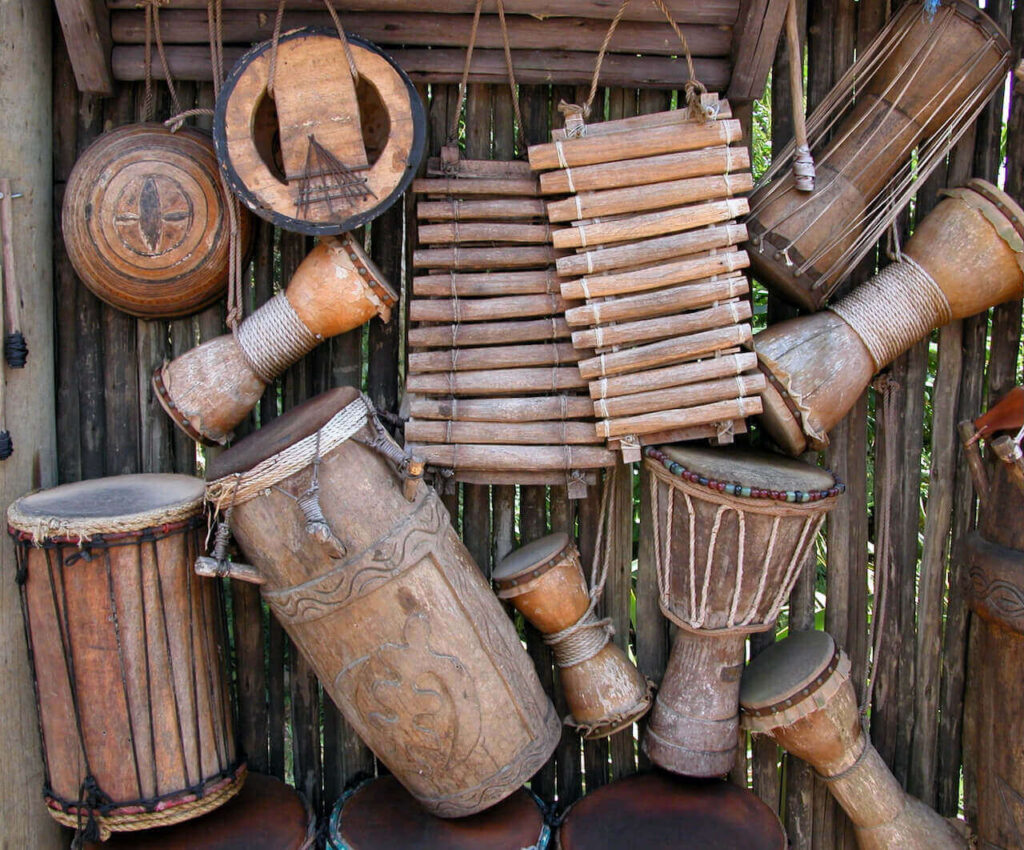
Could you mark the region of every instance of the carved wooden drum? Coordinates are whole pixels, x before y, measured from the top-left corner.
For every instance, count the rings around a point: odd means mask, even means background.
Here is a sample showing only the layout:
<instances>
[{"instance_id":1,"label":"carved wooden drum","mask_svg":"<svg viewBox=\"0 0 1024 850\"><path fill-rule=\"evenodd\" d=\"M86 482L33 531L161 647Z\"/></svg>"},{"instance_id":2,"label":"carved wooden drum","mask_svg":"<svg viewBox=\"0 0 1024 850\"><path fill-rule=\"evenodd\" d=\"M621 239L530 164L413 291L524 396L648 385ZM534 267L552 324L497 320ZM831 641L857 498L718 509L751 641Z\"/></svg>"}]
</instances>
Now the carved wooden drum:
<instances>
[{"instance_id":1,"label":"carved wooden drum","mask_svg":"<svg viewBox=\"0 0 1024 850\"><path fill-rule=\"evenodd\" d=\"M439 497L425 484L411 480L410 499L405 498L398 472L407 459L379 424L356 389L340 387L291 410L216 459L209 467L208 498L230 517L231 528L241 548L264 580L263 596L349 723L396 777L429 812L444 817L466 816L487 808L515 791L545 762L560 738L560 724L513 626L452 527Z\"/></svg>"},{"instance_id":2,"label":"carved wooden drum","mask_svg":"<svg viewBox=\"0 0 1024 850\"><path fill-rule=\"evenodd\" d=\"M272 95L268 93L274 47L270 41L256 45L240 59L226 79L215 110L214 138L217 154L231 188L254 213L283 228L313 235L336 234L358 227L388 209L407 188L423 155L426 131L425 109L411 81L392 59L370 42L329 29L303 28L281 35L277 49Z\"/></svg>"},{"instance_id":3,"label":"carved wooden drum","mask_svg":"<svg viewBox=\"0 0 1024 850\"><path fill-rule=\"evenodd\" d=\"M195 440L210 445L227 443L233 435L233 429L242 422L275 378L326 338L349 331L376 316L387 322L398 296L353 236L347 233L338 238L323 238L298 267L285 292L277 294L242 322L236 333L217 337L160 366L152 379L158 400L177 426Z\"/></svg>"},{"instance_id":4,"label":"carved wooden drum","mask_svg":"<svg viewBox=\"0 0 1024 850\"><path fill-rule=\"evenodd\" d=\"M310 850L315 847L316 820L299 794L281 781L269 776L250 773L241 792L217 811L201 818L174 826L148 831L139 835L119 835L104 843L87 843L86 850Z\"/></svg>"},{"instance_id":5,"label":"carved wooden drum","mask_svg":"<svg viewBox=\"0 0 1024 850\"><path fill-rule=\"evenodd\" d=\"M192 568L206 530L202 481L183 475L123 475L65 485L20 498L8 510L9 529L17 545L19 583L35 684L45 765L45 797L52 817L92 838L170 824L198 816L224 803L241 788L245 770L236 747L226 662L228 650L219 584L195 577Z\"/></svg>"},{"instance_id":6,"label":"carved wooden drum","mask_svg":"<svg viewBox=\"0 0 1024 850\"><path fill-rule=\"evenodd\" d=\"M586 738L606 737L630 725L645 714L651 706L650 687L619 645L611 642L610 627L590 611L591 600L581 566L579 552L566 533L558 532L538 539L512 552L496 567L492 576L499 598L510 601L544 636L544 641L551 646L559 669L559 678L572 716L566 721L582 730Z\"/></svg>"},{"instance_id":7,"label":"carved wooden drum","mask_svg":"<svg viewBox=\"0 0 1024 850\"><path fill-rule=\"evenodd\" d=\"M126 126L103 135L80 156L69 177L62 212L63 236L70 260L81 280L100 298L118 309L143 318L168 318L192 314L217 300L225 290L229 267L229 213L211 140L206 134L186 127L174 133L157 123ZM251 236L250 218L246 213L238 220L244 253Z\"/></svg>"},{"instance_id":8,"label":"carved wooden drum","mask_svg":"<svg viewBox=\"0 0 1024 850\"><path fill-rule=\"evenodd\" d=\"M662 613L682 630L677 633L643 743L644 750L657 765L690 776L719 776L732 767L737 744L739 678L744 660L745 636L771 627L805 564L813 557L815 537L844 487L829 471L787 458L744 450L668 446L645 449L645 468L649 471L655 532L654 542Z\"/></svg>"},{"instance_id":9,"label":"carved wooden drum","mask_svg":"<svg viewBox=\"0 0 1024 850\"><path fill-rule=\"evenodd\" d=\"M574 804L565 815L558 834L557 850L652 850L656 848L678 848L688 850L723 850L730 848L749 850L784 850L788 846L785 832L776 814L753 793L724 781L695 781L660 772L632 776L601 787Z\"/></svg>"},{"instance_id":10,"label":"carved wooden drum","mask_svg":"<svg viewBox=\"0 0 1024 850\"><path fill-rule=\"evenodd\" d=\"M740 694L744 726L754 732L767 733L794 755L812 764L852 821L860 849L868 850L966 850L968 843L950 823L904 791L863 732L857 699L849 679L850 661L825 631L796 632L759 654L744 670Z\"/></svg>"},{"instance_id":11,"label":"carved wooden drum","mask_svg":"<svg viewBox=\"0 0 1024 850\"><path fill-rule=\"evenodd\" d=\"M547 850L551 832L545 821L540 802L528 789L521 788L493 807L469 817L453 820L438 818L425 811L394 777L387 776L365 782L338 800L330 819L328 845L329 850L460 850Z\"/></svg>"}]
</instances>

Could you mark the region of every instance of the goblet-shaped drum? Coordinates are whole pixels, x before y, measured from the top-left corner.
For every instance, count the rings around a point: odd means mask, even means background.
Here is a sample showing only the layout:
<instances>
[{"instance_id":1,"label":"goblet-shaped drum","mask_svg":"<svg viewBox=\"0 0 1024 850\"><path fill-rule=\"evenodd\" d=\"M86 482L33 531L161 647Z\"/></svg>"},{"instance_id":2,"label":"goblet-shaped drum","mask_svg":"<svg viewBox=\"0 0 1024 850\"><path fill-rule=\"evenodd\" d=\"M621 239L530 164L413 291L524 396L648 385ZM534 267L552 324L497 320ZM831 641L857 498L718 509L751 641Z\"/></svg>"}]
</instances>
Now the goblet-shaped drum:
<instances>
[{"instance_id":1,"label":"goblet-shaped drum","mask_svg":"<svg viewBox=\"0 0 1024 850\"><path fill-rule=\"evenodd\" d=\"M387 322L398 297L352 235L347 233L338 238L324 237L301 263L285 291L275 296L243 321L236 332L209 341L162 365L154 374L153 383L159 401L176 425L195 440L207 444L224 444L261 397L267 385L320 342L364 324L375 315Z\"/></svg>"},{"instance_id":2,"label":"goblet-shaped drum","mask_svg":"<svg viewBox=\"0 0 1024 850\"><path fill-rule=\"evenodd\" d=\"M986 181L974 179L964 187L945 191L947 197L920 223L902 251L902 257L826 311L781 322L754 336L754 347L769 384L762 392L764 404L763 424L782 449L796 456L810 447L820 449L827 445L827 432L850 410L875 374L935 328L1020 296L1024 290L1024 212L1010 197Z\"/></svg>"},{"instance_id":3,"label":"goblet-shaped drum","mask_svg":"<svg viewBox=\"0 0 1024 850\"><path fill-rule=\"evenodd\" d=\"M733 764L738 740L739 685L747 634L770 629L806 562L813 558L816 535L844 487L826 470L787 458L744 450L669 446L645 449L655 533L654 544L662 614L679 627L643 742L644 750L657 765L685 775L709 777L725 774Z\"/></svg>"},{"instance_id":4,"label":"goblet-shaped drum","mask_svg":"<svg viewBox=\"0 0 1024 850\"><path fill-rule=\"evenodd\" d=\"M571 723L584 731L585 738L606 737L628 726L647 712L651 704L650 689L646 681L619 646L611 642L609 626L591 613L591 600L580 564L579 552L566 533L559 532L538 539L511 553L498 565L492 576L499 598L508 600L541 632L552 647L562 687L572 716Z\"/></svg>"},{"instance_id":5,"label":"goblet-shaped drum","mask_svg":"<svg viewBox=\"0 0 1024 850\"><path fill-rule=\"evenodd\" d=\"M745 728L771 735L780 745L815 768L852 821L861 850L966 850L968 842L949 822L903 790L864 733L856 697L849 679L850 661L826 632L797 632L770 647L752 660L743 674L740 694Z\"/></svg>"}]
</instances>

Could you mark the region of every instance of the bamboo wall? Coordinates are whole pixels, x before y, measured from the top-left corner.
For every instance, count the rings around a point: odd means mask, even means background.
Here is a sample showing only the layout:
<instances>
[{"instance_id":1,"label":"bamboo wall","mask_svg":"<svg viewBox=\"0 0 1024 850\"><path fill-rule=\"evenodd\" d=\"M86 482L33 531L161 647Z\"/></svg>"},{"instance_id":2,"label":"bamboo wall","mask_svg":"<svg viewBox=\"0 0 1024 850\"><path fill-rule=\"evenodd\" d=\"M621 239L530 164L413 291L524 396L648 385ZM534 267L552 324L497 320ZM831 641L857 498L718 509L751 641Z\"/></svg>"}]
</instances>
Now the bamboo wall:
<instances>
[{"instance_id":1,"label":"bamboo wall","mask_svg":"<svg viewBox=\"0 0 1024 850\"><path fill-rule=\"evenodd\" d=\"M949 544L973 524L974 502L965 464L956 446L955 422L975 415L1018 380L1021 308L1019 302L947 327L900 358L835 431L824 460L847 484L847 494L831 517L818 571L806 569L794 592L787 615L790 628L826 627L852 657L855 681L863 682L869 646L869 596L878 529L888 524L893 569L883 590L884 617L872 712L872 739L901 782L946 815L958 811L967 612ZM193 318L169 322L138 321L101 304L77 281L64 253L57 220L55 258L58 452L60 481L142 471L197 472L194 444L175 431L154 397L148 379L158 363L224 331L221 306ZM242 741L253 769L289 778L325 813L347 784L374 770L373 758L321 692L311 670L261 604L256 586L233 584L230 593ZM554 529L576 529L586 563L594 552L599 492L570 503L563 488L466 486L445 498L467 544L484 571L514 546ZM657 681L667 659L668 629L658 610L645 486L619 475L617 523L608 542L613 554L603 608L615 623L617 641L632 648L642 671ZM387 327L378 323L327 342L285 374L263 399L247 429L333 385L362 383L380 409L396 410L403 372L404 308ZM853 836L823 785L805 764L781 756L773 742L757 740L731 774L780 811L794 848L853 848ZM59 33L54 68L56 210L75 158L100 132L141 117L142 88L123 84L113 99L79 96ZM808 96L813 106L887 18L885 0L811 0L808 16ZM555 756L533 780L533 790L562 809L587 790L645 767L632 732L585 744L567 728ZM939 188L970 176L999 177L1002 91L941 172L920 189L914 210L919 218L935 204ZM466 103L466 151L473 158L513 156L512 107L507 86L472 85ZM305 236L275 231L261 221L251 268L250 310L287 281L310 246ZM366 229L372 256L396 285L410 272L412 201L408 196ZM520 92L527 140L545 141L551 125L560 126L557 103L583 96L570 86L523 86ZM1006 188L1018 199L1024 186L1024 97L1011 102L1007 141ZM607 119L666 109L671 92L606 89ZM430 116L429 155L438 153L457 101L454 85L421 89ZM772 144L778 150L790 133L783 56L774 70ZM1024 3L1011 13L1010 0L990 0L986 10L1006 29L1018 51L1024 39ZM526 642L544 682L565 714L549 652L533 631ZM206 84L181 85L183 103L209 107L213 94ZM786 316L786 307L768 302L769 321ZM773 638L767 634L751 641L754 653Z\"/></svg>"}]
</instances>

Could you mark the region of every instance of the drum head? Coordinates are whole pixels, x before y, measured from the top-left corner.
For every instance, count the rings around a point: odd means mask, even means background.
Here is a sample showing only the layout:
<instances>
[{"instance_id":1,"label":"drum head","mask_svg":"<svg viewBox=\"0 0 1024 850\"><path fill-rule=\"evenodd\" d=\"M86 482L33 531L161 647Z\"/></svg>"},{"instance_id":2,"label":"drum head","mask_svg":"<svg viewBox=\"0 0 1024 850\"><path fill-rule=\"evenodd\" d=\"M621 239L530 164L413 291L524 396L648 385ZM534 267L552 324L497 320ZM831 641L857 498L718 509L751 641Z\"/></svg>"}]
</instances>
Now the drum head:
<instances>
[{"instance_id":1,"label":"drum head","mask_svg":"<svg viewBox=\"0 0 1024 850\"><path fill-rule=\"evenodd\" d=\"M340 387L328 391L293 408L242 440L212 461L207 468L207 481L213 481L228 475L246 472L254 466L316 432L342 409L359 397L359 391L352 387Z\"/></svg>"},{"instance_id":2,"label":"drum head","mask_svg":"<svg viewBox=\"0 0 1024 850\"><path fill-rule=\"evenodd\" d=\"M734 447L717 449L686 445L672 445L658 447L663 453L686 469L705 477L727 483L736 483L748 487L781 491L826 491L835 486L835 479L827 470L793 459L770 453L760 452Z\"/></svg>"},{"instance_id":3,"label":"drum head","mask_svg":"<svg viewBox=\"0 0 1024 850\"><path fill-rule=\"evenodd\" d=\"M766 708L788 699L808 686L827 668L836 652L835 640L828 633L821 631L799 631L767 648L749 663L742 674L740 693L740 702L745 708L754 709Z\"/></svg>"},{"instance_id":4,"label":"drum head","mask_svg":"<svg viewBox=\"0 0 1024 850\"><path fill-rule=\"evenodd\" d=\"M41 491L18 499L9 509L8 520L14 528L31 534L45 527L59 528L62 535L72 537L108 533L133 531L179 520L182 514L195 514L200 511L204 497L204 482L192 476L169 474L132 474L76 482Z\"/></svg>"},{"instance_id":5,"label":"drum head","mask_svg":"<svg viewBox=\"0 0 1024 850\"><path fill-rule=\"evenodd\" d=\"M526 790L520 789L492 808L466 818L444 819L429 815L393 776L388 776L365 783L349 797L339 802L331 819L330 846L334 850L451 850L520 850L537 846L544 829L543 816L533 796Z\"/></svg>"},{"instance_id":6,"label":"drum head","mask_svg":"<svg viewBox=\"0 0 1024 850\"><path fill-rule=\"evenodd\" d=\"M570 542L569 536L563 532L557 532L537 539L513 551L500 562L492 574L492 579L497 582L513 578L551 562L566 549Z\"/></svg>"},{"instance_id":7,"label":"drum head","mask_svg":"<svg viewBox=\"0 0 1024 850\"><path fill-rule=\"evenodd\" d=\"M113 850L133 848L151 850L299 850L305 847L311 820L302 799L294 790L275 778L250 773L240 793L210 814L180 824L133 833L116 834L105 843L87 843L88 850Z\"/></svg>"},{"instance_id":8,"label":"drum head","mask_svg":"<svg viewBox=\"0 0 1024 850\"><path fill-rule=\"evenodd\" d=\"M586 796L569 809L559 833L559 850L650 850L669 847L690 850L721 850L725 848L742 848L746 850L785 850L787 843L785 832L775 813L753 793L721 780L697 781L660 772L638 775L609 784Z\"/></svg>"}]
</instances>

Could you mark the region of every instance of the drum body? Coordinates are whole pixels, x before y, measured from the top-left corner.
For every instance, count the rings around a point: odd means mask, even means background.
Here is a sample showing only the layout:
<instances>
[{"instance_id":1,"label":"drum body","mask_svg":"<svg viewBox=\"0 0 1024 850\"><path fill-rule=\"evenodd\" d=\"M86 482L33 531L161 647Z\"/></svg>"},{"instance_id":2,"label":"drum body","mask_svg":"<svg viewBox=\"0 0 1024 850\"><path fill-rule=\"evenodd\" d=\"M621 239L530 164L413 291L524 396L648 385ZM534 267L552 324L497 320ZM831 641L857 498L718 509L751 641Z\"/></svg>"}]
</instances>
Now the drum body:
<instances>
[{"instance_id":1,"label":"drum body","mask_svg":"<svg viewBox=\"0 0 1024 850\"><path fill-rule=\"evenodd\" d=\"M492 808L467 818L448 820L435 817L424 811L392 775L366 781L339 800L331 816L328 843L329 850L437 850L547 850L551 832L545 821L540 802L530 791L521 788Z\"/></svg>"},{"instance_id":2,"label":"drum body","mask_svg":"<svg viewBox=\"0 0 1024 850\"><path fill-rule=\"evenodd\" d=\"M904 190L890 185L919 144L962 133L996 87L1003 82L1011 55L1007 39L986 15L964 0L953 0L930 17L919 4L906 4L873 44L853 76L845 79L852 89L835 91L821 111L808 117L810 131L820 120L823 133L838 121L828 143L814 150L818 186L811 195L797 190L787 169L755 190L747 223L751 239L750 263L755 276L780 296L808 310L819 310L845 276L903 204L888 197ZM852 97L854 84L857 88L856 104L838 119L832 109ZM934 167L943 157L932 162L922 154L922 168ZM944 73L928 73L941 64Z\"/></svg>"},{"instance_id":3,"label":"drum body","mask_svg":"<svg viewBox=\"0 0 1024 850\"><path fill-rule=\"evenodd\" d=\"M46 771L46 799L52 815L64 825L83 828L93 820L101 835L169 824L199 815L224 803L241 788L245 770L237 752L226 668L227 646L219 584L197 578L191 570L205 531L201 480L177 475L129 475L65 485L21 498L8 509L9 528L17 543L22 600L35 682Z\"/></svg>"},{"instance_id":4,"label":"drum body","mask_svg":"<svg viewBox=\"0 0 1024 850\"><path fill-rule=\"evenodd\" d=\"M850 661L827 632L796 632L762 652L746 667L741 687L744 726L754 732L767 733L792 754L810 763L820 774L853 823L859 847L866 850L966 850L969 842L947 821L916 799L906 794L863 732L857 699L849 679Z\"/></svg>"},{"instance_id":5,"label":"drum body","mask_svg":"<svg viewBox=\"0 0 1024 850\"><path fill-rule=\"evenodd\" d=\"M492 576L499 598L508 600L545 636L562 634L575 626L576 630L564 640L549 641L559 668L559 677L572 717L572 723L583 731L586 738L607 737L629 726L647 712L651 704L650 687L621 647L610 641L609 631L589 610L591 600L580 564L579 552L566 533L556 533L538 539L511 553L496 567Z\"/></svg>"},{"instance_id":6,"label":"drum body","mask_svg":"<svg viewBox=\"0 0 1024 850\"><path fill-rule=\"evenodd\" d=\"M1018 297L1024 292L1024 212L1009 196L984 180L971 180L966 186L945 192L947 196L925 217L903 249L902 258L823 312L780 322L753 337L761 371L768 377L762 422L780 448L793 455L827 446L827 432L846 415L869 383L873 375L935 328Z\"/></svg>"},{"instance_id":7,"label":"drum body","mask_svg":"<svg viewBox=\"0 0 1024 850\"><path fill-rule=\"evenodd\" d=\"M657 765L692 777L724 775L733 763L737 743L739 677L742 669L746 634L770 629L806 562L813 556L816 535L843 488L827 470L772 455L735 450L672 447L646 450L645 467L650 474L655 530L655 545L662 611L679 629L642 746Z\"/></svg>"},{"instance_id":8,"label":"drum body","mask_svg":"<svg viewBox=\"0 0 1024 850\"><path fill-rule=\"evenodd\" d=\"M420 483L411 502L404 498L394 467L365 443L383 438L386 451L402 453L368 417L367 407L355 390L341 387L294 409L217 458L209 468L208 496L222 509L231 508L231 528L241 548L264 579L263 596L298 648L306 655L326 690L358 734L429 812L444 817L466 816L494 804L520 787L547 759L560 737L560 724L511 623L451 526L442 502L430 488ZM311 536L297 500L310 490L318 456L319 503L332 540L330 545Z\"/></svg>"},{"instance_id":9,"label":"drum body","mask_svg":"<svg viewBox=\"0 0 1024 850\"><path fill-rule=\"evenodd\" d=\"M573 805L565 815L558 834L557 850L652 850L656 848L684 848L688 850L720 850L724 848L742 848L746 850L786 850L786 834L776 814L754 794L724 781L694 781L659 772L635 775L601 787Z\"/></svg>"},{"instance_id":10,"label":"drum body","mask_svg":"<svg viewBox=\"0 0 1024 850\"><path fill-rule=\"evenodd\" d=\"M250 773L241 792L214 813L179 825L148 831L140 835L120 835L105 843L88 843L85 850L311 850L315 845L316 821L299 794L281 781L269 776Z\"/></svg>"}]
</instances>

